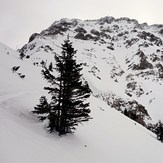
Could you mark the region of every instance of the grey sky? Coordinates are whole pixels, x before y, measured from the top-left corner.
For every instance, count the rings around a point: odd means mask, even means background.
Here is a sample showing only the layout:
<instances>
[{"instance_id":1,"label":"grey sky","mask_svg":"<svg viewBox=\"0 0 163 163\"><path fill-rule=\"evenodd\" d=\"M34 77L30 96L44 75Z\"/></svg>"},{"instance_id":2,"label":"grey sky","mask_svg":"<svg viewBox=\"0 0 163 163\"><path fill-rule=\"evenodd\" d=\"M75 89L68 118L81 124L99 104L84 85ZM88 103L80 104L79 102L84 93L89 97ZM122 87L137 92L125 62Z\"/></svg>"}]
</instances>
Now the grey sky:
<instances>
[{"instance_id":1,"label":"grey sky","mask_svg":"<svg viewBox=\"0 0 163 163\"><path fill-rule=\"evenodd\" d=\"M63 18L68 18L91 19L97 19L101 17L108 16L112 16L116 18L121 17L127 17L131 18L136 19L141 23L146 22L149 24L163 24L163 9L162 11L163 4L163 0L0 0L0 42L1 42L15 49L19 48L28 41L29 36L33 33L39 32L48 27L56 20Z\"/></svg>"}]
</instances>

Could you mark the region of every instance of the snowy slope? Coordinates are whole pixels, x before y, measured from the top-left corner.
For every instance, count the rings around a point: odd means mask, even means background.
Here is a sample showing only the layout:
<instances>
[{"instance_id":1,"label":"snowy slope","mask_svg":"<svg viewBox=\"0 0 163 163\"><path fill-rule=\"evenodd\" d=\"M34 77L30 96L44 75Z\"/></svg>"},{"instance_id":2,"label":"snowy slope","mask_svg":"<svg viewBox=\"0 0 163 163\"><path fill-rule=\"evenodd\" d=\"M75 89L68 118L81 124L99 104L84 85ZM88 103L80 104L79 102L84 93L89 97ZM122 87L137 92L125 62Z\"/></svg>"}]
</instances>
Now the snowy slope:
<instances>
[{"instance_id":1,"label":"snowy slope","mask_svg":"<svg viewBox=\"0 0 163 163\"><path fill-rule=\"evenodd\" d=\"M14 163L12 162L21 163L43 163L47 162L50 163L55 162L66 163L64 162L73 163L80 163L84 162L88 163L90 162L97 163L101 162L103 163L108 162L117 163L121 162L128 163L130 162L135 163L154 163L152 162L162 163L162 153L163 147L161 143L156 140L155 135L150 132L140 125L133 122L115 110L108 107L108 105L100 100L92 97L90 98L93 120L82 126L79 126L75 134L61 137L57 136L56 134L52 135L48 134L36 120L33 116L29 116L28 113L21 115L15 114L10 110L15 110L16 108L21 106L22 110L30 104L23 99L28 98L31 103L31 93L30 95L6 100L8 105L15 104L11 106L7 109L1 105L0 111L1 109L0 142L1 146L0 151L0 162L7 163ZM22 100L24 105L22 105L16 100Z\"/></svg>"},{"instance_id":2,"label":"snowy slope","mask_svg":"<svg viewBox=\"0 0 163 163\"><path fill-rule=\"evenodd\" d=\"M104 163L108 162L113 163L163 163L162 152L163 144L156 140L156 135L148 130L144 127L128 118L119 112L125 109L136 111L142 118L140 123L146 126L147 124L152 123L163 117L162 104L162 72L160 64L162 65L162 54L163 48L159 41L163 39L160 33L162 27L154 26L149 26L144 24L140 25L137 21L126 18L120 19L115 19L111 17L107 17L97 20L90 20L84 21L73 19L63 19L54 23L48 29L43 31L39 34L35 34L30 37L29 42L19 51L25 54L23 61L18 57L19 53L0 43L0 110L0 163L50 163L55 162L66 163L79 163L83 162L90 163ZM54 60L54 55L61 52L61 45L69 33L74 48L78 50L76 56L77 62L83 63L83 68L82 72L84 77L88 82L93 93L90 98L91 115L93 119L83 125L79 125L75 134L60 137L56 134L50 134L45 130L46 122L43 124L38 121L37 117L30 113L39 101L40 96L48 93L42 89L48 84L42 78L40 73L42 68L41 63L43 59L47 64ZM19 67L19 70L13 72L13 67ZM146 66L142 68L142 59ZM153 33L155 37L147 33ZM146 33L142 33L145 29ZM101 32L99 36L97 32ZM25 77L21 78L22 74Z\"/></svg>"},{"instance_id":3,"label":"snowy slope","mask_svg":"<svg viewBox=\"0 0 163 163\"><path fill-rule=\"evenodd\" d=\"M108 162L117 163L121 162L128 163L126 162L138 163L154 163L152 162L162 163L162 153L163 147L161 143L156 140L156 136L145 128L126 117L122 114L114 109L109 107L106 103L94 97L90 97L90 106L92 111L91 115L93 119L86 123L78 127L74 135L69 135L61 137L54 133L53 135L49 134L44 128L45 124L40 124L35 116L30 113L38 101L39 96L43 93L42 86L44 82L38 75L38 70L34 69L39 67L34 67L31 63L27 63L15 57L13 53L8 55L4 52L0 54L0 75L3 76L3 80L0 80L0 85L3 86L0 92L1 96L0 101L0 145L1 143L0 152L0 162L5 163L43 163L47 162L50 163L54 162L66 163L64 162L73 163L80 163L84 162L88 163L90 162L97 163L101 162L103 163ZM21 71L29 77L22 79L12 72L11 65L20 65ZM39 79L37 84L33 79L35 75ZM31 69L30 74L26 73ZM1 50L3 47L1 44L0 46ZM10 65L6 63L10 61Z\"/></svg>"}]
</instances>

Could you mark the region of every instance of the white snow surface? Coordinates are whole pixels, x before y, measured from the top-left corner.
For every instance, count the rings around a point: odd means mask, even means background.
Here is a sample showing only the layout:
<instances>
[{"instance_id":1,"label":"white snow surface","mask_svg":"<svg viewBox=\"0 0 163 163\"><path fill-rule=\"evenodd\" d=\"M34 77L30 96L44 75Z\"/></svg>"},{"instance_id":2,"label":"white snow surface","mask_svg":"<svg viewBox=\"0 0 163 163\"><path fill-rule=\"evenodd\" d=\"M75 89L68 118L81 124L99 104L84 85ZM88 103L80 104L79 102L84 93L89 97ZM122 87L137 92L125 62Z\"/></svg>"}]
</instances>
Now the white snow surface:
<instances>
[{"instance_id":1,"label":"white snow surface","mask_svg":"<svg viewBox=\"0 0 163 163\"><path fill-rule=\"evenodd\" d=\"M163 144L156 140L156 135L152 133L145 128L133 121L114 109L109 107L105 102L92 96L89 98L90 104L92 120L83 124L78 126L74 134L67 134L69 135L59 137L57 133L51 134L48 133L45 128L45 123L40 123L36 117L31 112L36 104L38 104L40 95L47 93L43 89L47 82L42 79L40 72L41 68L38 66L33 66L32 62L25 60L20 60L17 56L18 54L3 44L0 44L0 87L1 85L0 94L0 163L52 163L56 162L63 163L124 163L162 163L163 161L162 153L163 149ZM99 86L97 90L96 84L102 84L92 76L86 74L85 77L89 82L92 89L97 91L105 87ZM103 66L103 63L98 62L98 58L95 59L96 63L100 66L100 70L105 72L107 68ZM12 66L20 66L18 72L12 73ZM26 75L24 79L20 78L18 73ZM107 78L104 74L101 78ZM116 90L120 93L122 90ZM86 69L82 71L87 71Z\"/></svg>"}]
</instances>

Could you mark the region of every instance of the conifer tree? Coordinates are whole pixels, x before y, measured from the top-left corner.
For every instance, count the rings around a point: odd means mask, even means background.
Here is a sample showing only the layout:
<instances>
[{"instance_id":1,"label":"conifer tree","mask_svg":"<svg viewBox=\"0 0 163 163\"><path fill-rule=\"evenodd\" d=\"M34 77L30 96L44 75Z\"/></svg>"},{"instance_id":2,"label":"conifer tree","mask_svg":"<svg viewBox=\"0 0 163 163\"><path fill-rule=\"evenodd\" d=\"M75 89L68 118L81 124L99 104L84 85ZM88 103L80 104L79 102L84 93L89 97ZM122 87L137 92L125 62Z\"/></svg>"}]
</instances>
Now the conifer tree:
<instances>
[{"instance_id":1,"label":"conifer tree","mask_svg":"<svg viewBox=\"0 0 163 163\"><path fill-rule=\"evenodd\" d=\"M50 109L48 110L47 117L42 119L48 119L49 121L48 127L50 132L53 132L54 130L58 131L60 135L68 133L72 133L78 124L84 121L88 121L90 119L89 112L90 114L89 104L86 100L90 95L90 90L87 82L82 81L82 76L81 72L82 68L82 64L77 64L76 61L75 57L76 51L73 47L71 43L68 37L68 39L64 41L64 44L62 44L62 52L60 56L58 55L55 56L56 67L54 69L51 63L48 69L46 65L44 65L44 70L42 70L43 77L45 78L50 85L49 87L45 87L45 88L51 96L51 100L49 104L48 105ZM35 109L34 113L39 114L37 113L41 114L41 107L43 103L40 103ZM57 72L57 77L53 74Z\"/></svg>"},{"instance_id":2,"label":"conifer tree","mask_svg":"<svg viewBox=\"0 0 163 163\"><path fill-rule=\"evenodd\" d=\"M45 96L42 96L40 99L40 104L38 104L35 108L34 106L35 111L34 109L33 113L38 114L38 117L40 120L41 121L45 120L50 111L50 107Z\"/></svg>"},{"instance_id":3,"label":"conifer tree","mask_svg":"<svg viewBox=\"0 0 163 163\"><path fill-rule=\"evenodd\" d=\"M22 59L26 56L25 55L22 51L20 54L20 59Z\"/></svg>"},{"instance_id":4,"label":"conifer tree","mask_svg":"<svg viewBox=\"0 0 163 163\"><path fill-rule=\"evenodd\" d=\"M156 128L156 132L157 138L159 141L163 142L163 124L160 120L157 124Z\"/></svg>"}]
</instances>

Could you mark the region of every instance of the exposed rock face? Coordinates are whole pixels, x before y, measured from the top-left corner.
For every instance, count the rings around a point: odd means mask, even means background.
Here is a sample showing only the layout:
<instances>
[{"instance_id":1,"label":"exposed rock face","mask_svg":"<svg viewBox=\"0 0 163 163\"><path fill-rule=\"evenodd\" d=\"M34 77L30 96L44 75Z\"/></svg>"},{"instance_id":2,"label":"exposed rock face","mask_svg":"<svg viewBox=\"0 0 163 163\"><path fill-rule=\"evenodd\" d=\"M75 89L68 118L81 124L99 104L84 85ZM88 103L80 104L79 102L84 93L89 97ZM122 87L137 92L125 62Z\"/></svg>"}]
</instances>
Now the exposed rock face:
<instances>
[{"instance_id":1,"label":"exposed rock face","mask_svg":"<svg viewBox=\"0 0 163 163\"><path fill-rule=\"evenodd\" d=\"M162 40L158 37L155 36L155 35L148 32L142 31L144 32L139 33L138 36L139 37L142 39L147 40L157 45L158 46L162 45Z\"/></svg>"},{"instance_id":2,"label":"exposed rock face","mask_svg":"<svg viewBox=\"0 0 163 163\"><path fill-rule=\"evenodd\" d=\"M67 19L62 19L59 21L55 22L47 29L42 31L40 34L46 36L47 34L47 36L51 35L55 36L53 35L62 34L60 35L65 34L63 33L69 30L69 29L77 25L78 23L79 22L75 19L71 21L70 21Z\"/></svg>"},{"instance_id":3,"label":"exposed rock face","mask_svg":"<svg viewBox=\"0 0 163 163\"><path fill-rule=\"evenodd\" d=\"M149 58L142 52L144 51L140 51L138 52L134 55L138 55L140 59L140 60L139 64L133 64L132 69L135 70L144 70L150 68L148 69L153 69L153 65L150 63L149 63L147 59Z\"/></svg>"},{"instance_id":4,"label":"exposed rock face","mask_svg":"<svg viewBox=\"0 0 163 163\"><path fill-rule=\"evenodd\" d=\"M39 34L37 33L35 33L31 35L29 39L29 42L28 43L32 42L38 35L39 37Z\"/></svg>"},{"instance_id":5,"label":"exposed rock face","mask_svg":"<svg viewBox=\"0 0 163 163\"><path fill-rule=\"evenodd\" d=\"M144 106L138 103L137 101L133 100L129 100L117 97L115 94L99 94L101 95L97 95L97 97L101 98L109 104L107 105L109 105L117 110L122 112L123 114L126 109L128 113L128 115L129 117L139 123L146 127L148 126L145 121L146 119L150 120L151 118L148 113Z\"/></svg>"},{"instance_id":6,"label":"exposed rock face","mask_svg":"<svg viewBox=\"0 0 163 163\"><path fill-rule=\"evenodd\" d=\"M92 40L96 41L99 40L99 37L95 36L94 37L90 34L83 35L85 34L80 32L76 34L74 38L84 40Z\"/></svg>"},{"instance_id":7,"label":"exposed rock face","mask_svg":"<svg viewBox=\"0 0 163 163\"><path fill-rule=\"evenodd\" d=\"M79 27L75 29L75 33L76 32L84 34L88 32L84 29L85 28L80 27Z\"/></svg>"}]
</instances>

